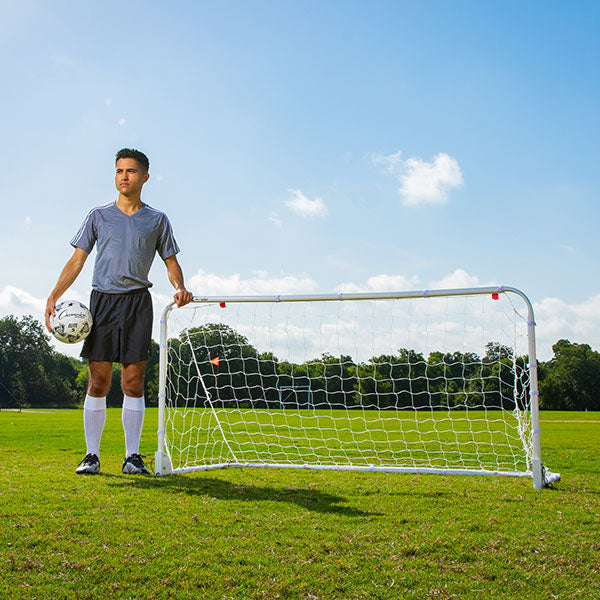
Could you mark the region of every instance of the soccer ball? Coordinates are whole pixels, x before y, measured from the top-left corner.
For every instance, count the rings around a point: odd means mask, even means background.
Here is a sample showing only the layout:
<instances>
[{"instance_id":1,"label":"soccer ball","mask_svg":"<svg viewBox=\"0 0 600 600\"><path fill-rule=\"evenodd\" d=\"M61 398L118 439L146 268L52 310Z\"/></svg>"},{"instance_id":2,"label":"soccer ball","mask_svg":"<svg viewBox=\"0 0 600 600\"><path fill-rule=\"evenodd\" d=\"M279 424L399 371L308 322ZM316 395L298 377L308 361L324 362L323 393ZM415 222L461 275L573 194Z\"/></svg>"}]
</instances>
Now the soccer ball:
<instances>
[{"instance_id":1,"label":"soccer ball","mask_svg":"<svg viewBox=\"0 0 600 600\"><path fill-rule=\"evenodd\" d=\"M91 330L92 324L92 315L86 306L77 301L64 301L55 307L56 316L50 315L50 322L52 334L60 341L66 343L76 343L81 341L87 337Z\"/></svg>"}]
</instances>

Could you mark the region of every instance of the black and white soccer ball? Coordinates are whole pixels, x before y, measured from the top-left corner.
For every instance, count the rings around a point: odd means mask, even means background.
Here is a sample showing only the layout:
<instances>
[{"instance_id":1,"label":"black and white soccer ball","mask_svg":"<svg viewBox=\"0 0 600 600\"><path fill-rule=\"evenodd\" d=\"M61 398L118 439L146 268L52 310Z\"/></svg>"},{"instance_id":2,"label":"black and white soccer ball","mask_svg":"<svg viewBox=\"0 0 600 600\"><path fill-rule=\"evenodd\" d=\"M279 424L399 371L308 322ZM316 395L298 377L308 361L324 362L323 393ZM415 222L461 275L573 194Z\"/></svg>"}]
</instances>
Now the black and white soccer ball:
<instances>
[{"instance_id":1,"label":"black and white soccer ball","mask_svg":"<svg viewBox=\"0 0 600 600\"><path fill-rule=\"evenodd\" d=\"M56 316L50 315L50 322L52 334L60 341L68 344L80 342L85 339L91 331L92 323L92 315L86 306L77 301L63 301L55 307Z\"/></svg>"}]
</instances>

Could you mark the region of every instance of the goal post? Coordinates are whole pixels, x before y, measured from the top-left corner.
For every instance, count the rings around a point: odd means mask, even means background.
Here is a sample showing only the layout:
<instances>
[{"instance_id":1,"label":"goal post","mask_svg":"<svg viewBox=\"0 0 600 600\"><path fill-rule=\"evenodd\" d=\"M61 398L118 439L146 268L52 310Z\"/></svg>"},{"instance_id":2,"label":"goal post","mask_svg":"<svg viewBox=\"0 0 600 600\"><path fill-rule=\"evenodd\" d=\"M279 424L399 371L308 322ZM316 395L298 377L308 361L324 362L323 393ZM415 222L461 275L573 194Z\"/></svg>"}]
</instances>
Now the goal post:
<instances>
[{"instance_id":1,"label":"goal post","mask_svg":"<svg viewBox=\"0 0 600 600\"><path fill-rule=\"evenodd\" d=\"M229 467L269 467L532 477L534 488L541 488L561 477L544 469L541 454L534 311L528 297L515 287L496 287L348 294L197 297L185 307L176 308L172 302L164 310L160 324L159 421L155 471L157 475Z\"/></svg>"}]
</instances>

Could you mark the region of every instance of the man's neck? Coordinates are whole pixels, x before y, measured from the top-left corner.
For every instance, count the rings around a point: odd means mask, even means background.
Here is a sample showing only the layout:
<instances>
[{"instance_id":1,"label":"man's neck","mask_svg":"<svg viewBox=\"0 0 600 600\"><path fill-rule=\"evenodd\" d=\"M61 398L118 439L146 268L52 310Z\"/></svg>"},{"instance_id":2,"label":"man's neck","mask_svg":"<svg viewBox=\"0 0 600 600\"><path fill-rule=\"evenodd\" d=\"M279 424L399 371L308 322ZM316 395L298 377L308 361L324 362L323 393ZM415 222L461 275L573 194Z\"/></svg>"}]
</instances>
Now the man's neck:
<instances>
[{"instance_id":1,"label":"man's neck","mask_svg":"<svg viewBox=\"0 0 600 600\"><path fill-rule=\"evenodd\" d=\"M141 200L141 196L131 197L124 196L123 194L119 194L119 196L116 202L117 207L125 214L130 215L135 213L143 206L143 202Z\"/></svg>"}]
</instances>

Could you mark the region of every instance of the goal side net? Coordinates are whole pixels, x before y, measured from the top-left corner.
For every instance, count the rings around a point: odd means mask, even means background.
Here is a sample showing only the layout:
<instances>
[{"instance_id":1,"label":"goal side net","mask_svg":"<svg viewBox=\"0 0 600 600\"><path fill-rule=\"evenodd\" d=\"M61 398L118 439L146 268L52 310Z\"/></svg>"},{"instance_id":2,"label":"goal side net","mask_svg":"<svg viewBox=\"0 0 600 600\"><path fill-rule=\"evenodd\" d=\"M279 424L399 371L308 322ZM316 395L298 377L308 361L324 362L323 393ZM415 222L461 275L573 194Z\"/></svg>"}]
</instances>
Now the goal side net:
<instances>
[{"instance_id":1,"label":"goal side net","mask_svg":"<svg viewBox=\"0 0 600 600\"><path fill-rule=\"evenodd\" d=\"M158 449L154 458L157 475L227 467L267 467L518 476L532 478L536 489L560 478L544 469L541 459L534 315L530 300L514 287L481 288L388 293L291 296L199 297L183 308L166 307L161 321Z\"/></svg>"}]
</instances>

